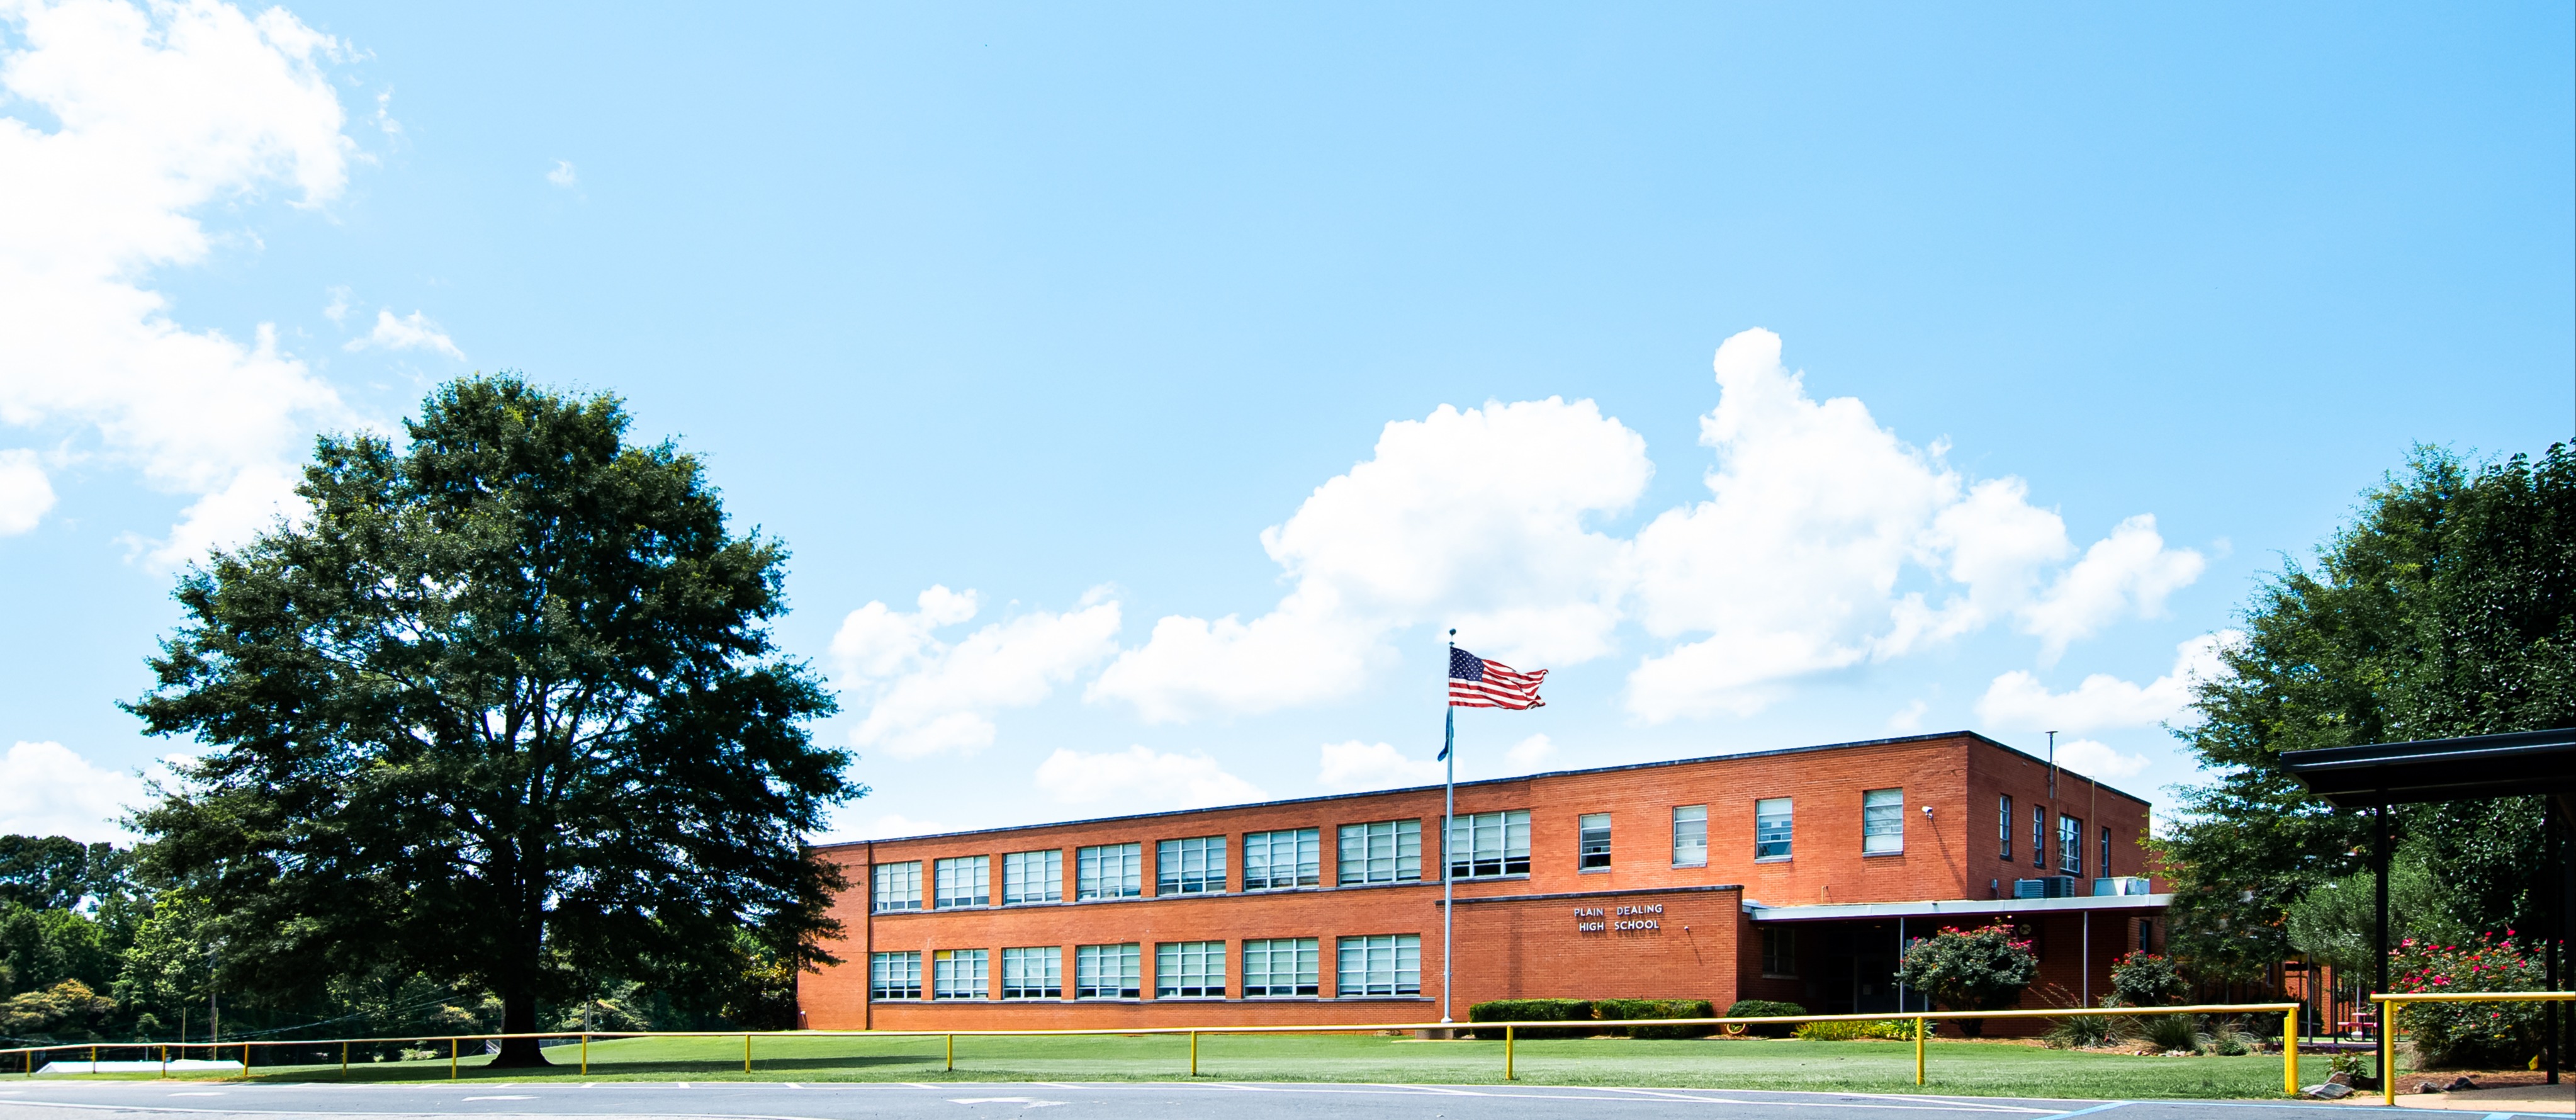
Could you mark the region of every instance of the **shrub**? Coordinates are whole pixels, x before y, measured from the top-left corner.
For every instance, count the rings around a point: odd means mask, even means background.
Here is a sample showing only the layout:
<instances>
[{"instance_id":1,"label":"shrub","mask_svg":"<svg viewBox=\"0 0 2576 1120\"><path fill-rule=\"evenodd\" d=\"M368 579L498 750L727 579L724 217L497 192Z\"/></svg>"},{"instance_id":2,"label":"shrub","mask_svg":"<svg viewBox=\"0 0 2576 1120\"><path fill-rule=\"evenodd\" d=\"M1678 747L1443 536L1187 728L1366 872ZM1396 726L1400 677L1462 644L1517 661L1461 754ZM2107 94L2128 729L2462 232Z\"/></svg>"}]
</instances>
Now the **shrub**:
<instances>
[{"instance_id":1,"label":"shrub","mask_svg":"<svg viewBox=\"0 0 2576 1120\"><path fill-rule=\"evenodd\" d=\"M1517 999L1488 1001L1471 1005L1470 1022L1584 1021L1595 1018L1592 1001L1565 999ZM1586 1037L1596 1033L1594 1028L1586 1026L1561 1028L1524 1028L1514 1032L1518 1038L1567 1038ZM1504 1036L1503 1028L1470 1029L1471 1036L1482 1039L1498 1039Z\"/></svg>"},{"instance_id":2,"label":"shrub","mask_svg":"<svg viewBox=\"0 0 2576 1120\"><path fill-rule=\"evenodd\" d=\"M2136 1017L2135 1036L2166 1052L2197 1052L2201 1046L2200 1020L2198 1016L2187 1014L2164 1014Z\"/></svg>"},{"instance_id":3,"label":"shrub","mask_svg":"<svg viewBox=\"0 0 2576 1120\"><path fill-rule=\"evenodd\" d=\"M1594 1009L1598 1017L1605 1020L1665 1019L1709 1018L1715 1015L1712 1003L1706 1000L1660 1000L1614 999L1595 1002ZM1668 1027L1644 1026L1609 1029L1614 1033L1633 1038L1704 1038L1716 1029L1709 1025L1677 1025Z\"/></svg>"},{"instance_id":4,"label":"shrub","mask_svg":"<svg viewBox=\"0 0 2576 1120\"><path fill-rule=\"evenodd\" d=\"M2546 1003L2428 1003L2405 1006L2400 1022L2412 1035L2422 1067L2465 1066L2492 1068L2519 1066L2536 1058L2546 1031ZM2392 989L2397 992L2492 992L2541 990L2545 979L2542 961L2518 947L2510 929L2503 939L2483 934L2477 943L2446 945L2406 937L2391 953Z\"/></svg>"},{"instance_id":5,"label":"shrub","mask_svg":"<svg viewBox=\"0 0 2576 1120\"><path fill-rule=\"evenodd\" d=\"M1790 1002L1759 1000L1739 1000L1727 1009L1725 1017L1782 1017L1807 1015L1804 1006ZM1748 1033L1760 1037L1789 1037L1795 1029L1794 1024L1748 1024L1729 1028L1730 1032Z\"/></svg>"},{"instance_id":6,"label":"shrub","mask_svg":"<svg viewBox=\"0 0 2576 1120\"><path fill-rule=\"evenodd\" d=\"M2189 988L2171 958L2139 950L2127 954L2113 965L2111 977L2116 998L2124 1005L2135 1006L2169 1005L2178 1001Z\"/></svg>"},{"instance_id":7,"label":"shrub","mask_svg":"<svg viewBox=\"0 0 2576 1120\"><path fill-rule=\"evenodd\" d=\"M2037 976L2037 961L2029 942L2018 938L2011 926L2000 923L1971 930L1946 929L1915 944L1905 952L1899 974L1903 982L1948 1010L1997 1010L2012 1007ZM1983 1021L1974 1019L1958 1020L1962 1033L1974 1038L1982 1033Z\"/></svg>"},{"instance_id":8,"label":"shrub","mask_svg":"<svg viewBox=\"0 0 2576 1120\"><path fill-rule=\"evenodd\" d=\"M1913 1038L1914 1022L1908 1018L1882 1020L1846 1020L1804 1023L1796 1028L1795 1037L1808 1041L1846 1041L1868 1039L1909 1041Z\"/></svg>"}]
</instances>

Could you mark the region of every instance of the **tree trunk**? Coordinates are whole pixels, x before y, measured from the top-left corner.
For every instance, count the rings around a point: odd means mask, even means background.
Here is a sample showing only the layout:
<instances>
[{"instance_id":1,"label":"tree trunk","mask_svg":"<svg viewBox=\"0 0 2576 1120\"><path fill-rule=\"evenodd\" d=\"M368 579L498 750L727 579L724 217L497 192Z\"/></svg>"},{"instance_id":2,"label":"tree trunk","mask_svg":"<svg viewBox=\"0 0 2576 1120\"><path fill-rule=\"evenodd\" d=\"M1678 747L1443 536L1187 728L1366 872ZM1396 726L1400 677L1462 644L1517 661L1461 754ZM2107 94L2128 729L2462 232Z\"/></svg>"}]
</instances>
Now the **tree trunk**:
<instances>
[{"instance_id":1,"label":"tree trunk","mask_svg":"<svg viewBox=\"0 0 2576 1120\"><path fill-rule=\"evenodd\" d=\"M520 990L503 993L503 1033L516 1035L533 1033L539 1029L534 984L516 986ZM531 1037L515 1037L502 1039L500 1051L486 1068L519 1068L546 1067L552 1065L542 1054L539 1039Z\"/></svg>"}]
</instances>

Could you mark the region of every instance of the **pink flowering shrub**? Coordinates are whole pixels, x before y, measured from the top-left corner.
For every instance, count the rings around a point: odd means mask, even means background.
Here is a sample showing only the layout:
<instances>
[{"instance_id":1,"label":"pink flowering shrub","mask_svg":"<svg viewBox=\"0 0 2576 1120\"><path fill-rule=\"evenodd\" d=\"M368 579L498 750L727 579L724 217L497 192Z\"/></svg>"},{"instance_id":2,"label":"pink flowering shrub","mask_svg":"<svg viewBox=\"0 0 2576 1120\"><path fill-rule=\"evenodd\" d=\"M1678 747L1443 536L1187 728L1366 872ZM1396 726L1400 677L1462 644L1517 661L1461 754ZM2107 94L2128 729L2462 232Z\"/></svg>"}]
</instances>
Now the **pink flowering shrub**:
<instances>
[{"instance_id":1,"label":"pink flowering shrub","mask_svg":"<svg viewBox=\"0 0 2576 1120\"><path fill-rule=\"evenodd\" d=\"M2421 1066L2520 1067L2538 1054L2547 1023L2545 1003L2419 1003L2403 1008L2399 1023L2413 1036ZM2502 992L2543 990L2545 974L2542 957L2517 945L2510 930L2501 938L2485 933L2474 943L2446 944L2409 937L2391 952L2391 989L2396 992Z\"/></svg>"}]
</instances>

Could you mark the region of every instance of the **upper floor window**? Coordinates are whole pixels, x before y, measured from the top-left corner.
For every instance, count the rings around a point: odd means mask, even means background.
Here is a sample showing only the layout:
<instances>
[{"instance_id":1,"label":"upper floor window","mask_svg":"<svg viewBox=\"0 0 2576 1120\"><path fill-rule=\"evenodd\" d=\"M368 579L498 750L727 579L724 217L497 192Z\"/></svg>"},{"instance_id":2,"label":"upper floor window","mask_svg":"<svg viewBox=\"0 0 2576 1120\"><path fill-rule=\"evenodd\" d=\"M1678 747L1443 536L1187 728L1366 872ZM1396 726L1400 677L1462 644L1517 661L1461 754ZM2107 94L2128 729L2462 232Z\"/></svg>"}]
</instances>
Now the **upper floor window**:
<instances>
[{"instance_id":1,"label":"upper floor window","mask_svg":"<svg viewBox=\"0 0 2576 1120\"><path fill-rule=\"evenodd\" d=\"M2111 828L2103 825L2100 829L2100 861L2098 865L2097 874L2107 877L2112 875L2112 849Z\"/></svg>"},{"instance_id":2,"label":"upper floor window","mask_svg":"<svg viewBox=\"0 0 2576 1120\"><path fill-rule=\"evenodd\" d=\"M922 906L921 864L919 860L875 865L872 869L874 911L881 912L920 910Z\"/></svg>"},{"instance_id":3,"label":"upper floor window","mask_svg":"<svg viewBox=\"0 0 2576 1120\"><path fill-rule=\"evenodd\" d=\"M2058 817L2059 831L2058 841L2061 873L2080 877L2083 873L2083 824L2082 819L2062 814Z\"/></svg>"},{"instance_id":4,"label":"upper floor window","mask_svg":"<svg viewBox=\"0 0 2576 1120\"><path fill-rule=\"evenodd\" d=\"M1901 852L1903 848L1904 820L1904 802L1902 789L1865 790L1863 810L1863 854L1884 854Z\"/></svg>"},{"instance_id":5,"label":"upper floor window","mask_svg":"<svg viewBox=\"0 0 2576 1120\"><path fill-rule=\"evenodd\" d=\"M1157 895L1201 894L1224 893L1227 879L1226 855L1227 841L1223 836L1161 841L1158 845L1157 862Z\"/></svg>"},{"instance_id":6,"label":"upper floor window","mask_svg":"<svg viewBox=\"0 0 2576 1120\"><path fill-rule=\"evenodd\" d=\"M1608 870L1612 866L1611 845L1611 814L1585 814L1578 818L1579 836L1579 870Z\"/></svg>"},{"instance_id":7,"label":"upper floor window","mask_svg":"<svg viewBox=\"0 0 2576 1120\"><path fill-rule=\"evenodd\" d=\"M935 906L942 908L989 905L989 856L977 856L936 859L934 866Z\"/></svg>"},{"instance_id":8,"label":"upper floor window","mask_svg":"<svg viewBox=\"0 0 2576 1120\"><path fill-rule=\"evenodd\" d=\"M1245 834L1243 846L1244 890L1249 891L1319 886L1320 882L1320 855L1319 830L1311 828Z\"/></svg>"},{"instance_id":9,"label":"upper floor window","mask_svg":"<svg viewBox=\"0 0 2576 1120\"><path fill-rule=\"evenodd\" d=\"M1416 881L1421 878L1420 822L1417 818L1340 826L1338 840L1339 882L1345 885Z\"/></svg>"},{"instance_id":10,"label":"upper floor window","mask_svg":"<svg viewBox=\"0 0 2576 1120\"><path fill-rule=\"evenodd\" d=\"M1793 828L1793 807L1791 798L1758 799L1755 803L1755 856L1757 860L1786 859L1792 856Z\"/></svg>"},{"instance_id":11,"label":"upper floor window","mask_svg":"<svg viewBox=\"0 0 2576 1120\"><path fill-rule=\"evenodd\" d=\"M1077 848L1077 879L1075 896L1077 900L1129 898L1142 896L1142 866L1141 843L1121 844Z\"/></svg>"},{"instance_id":12,"label":"upper floor window","mask_svg":"<svg viewBox=\"0 0 2576 1120\"><path fill-rule=\"evenodd\" d=\"M1674 867L1705 867L1707 862L1707 805L1677 806L1673 810L1673 834L1672 862Z\"/></svg>"},{"instance_id":13,"label":"upper floor window","mask_svg":"<svg viewBox=\"0 0 2576 1120\"><path fill-rule=\"evenodd\" d=\"M1003 899L1005 905L1060 902L1063 898L1063 853L1060 848L1041 851L1009 853L1004 856L1004 876Z\"/></svg>"},{"instance_id":14,"label":"upper floor window","mask_svg":"<svg viewBox=\"0 0 2576 1120\"><path fill-rule=\"evenodd\" d=\"M2047 810L2041 806L2034 805L2032 811L2030 835L2031 849L2031 860L2033 868L2045 868L2046 826Z\"/></svg>"},{"instance_id":15,"label":"upper floor window","mask_svg":"<svg viewBox=\"0 0 2576 1120\"><path fill-rule=\"evenodd\" d=\"M1446 850L1450 876L1454 879L1479 878L1529 874L1530 868L1530 814L1526 809L1454 816Z\"/></svg>"},{"instance_id":16,"label":"upper floor window","mask_svg":"<svg viewBox=\"0 0 2576 1120\"><path fill-rule=\"evenodd\" d=\"M2014 828L2013 799L2008 795L2001 795L1999 799L1999 850L2001 859L2008 861L2014 859L2013 834Z\"/></svg>"}]
</instances>

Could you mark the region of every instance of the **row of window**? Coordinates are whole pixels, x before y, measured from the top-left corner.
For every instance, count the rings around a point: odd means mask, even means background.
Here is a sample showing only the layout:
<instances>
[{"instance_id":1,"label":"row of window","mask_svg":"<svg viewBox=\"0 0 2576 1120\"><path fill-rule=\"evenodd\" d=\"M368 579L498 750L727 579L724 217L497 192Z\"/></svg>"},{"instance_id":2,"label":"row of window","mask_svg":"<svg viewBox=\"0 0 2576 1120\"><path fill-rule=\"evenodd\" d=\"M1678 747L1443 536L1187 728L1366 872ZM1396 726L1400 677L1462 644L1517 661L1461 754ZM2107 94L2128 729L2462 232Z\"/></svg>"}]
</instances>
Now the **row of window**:
<instances>
[{"instance_id":1,"label":"row of window","mask_svg":"<svg viewBox=\"0 0 2576 1120\"><path fill-rule=\"evenodd\" d=\"M1074 982L1068 991L1062 977L1063 946L1011 947L999 950L1001 1000L1141 999L1141 943L1074 946ZM1337 998L1420 995L1420 937L1414 934L1345 936L1336 941ZM1242 940L1239 988L1242 998L1320 996L1320 941L1316 937ZM1220 999L1228 997L1228 943L1223 940L1157 943L1154 999ZM978 948L930 951L927 997L936 1000L982 1000L992 998L990 951ZM925 998L924 955L920 950L870 954L871 998L882 1000Z\"/></svg>"},{"instance_id":2,"label":"row of window","mask_svg":"<svg viewBox=\"0 0 2576 1120\"><path fill-rule=\"evenodd\" d=\"M2061 813L2056 818L2057 853L2059 873L2081 877L2084 873L2084 823L2081 818ZM2047 868L2048 809L2034 804L2031 810L2029 857L2034 868ZM1999 858L2008 862L2016 860L2014 802L2010 795L2000 795L1998 811L1999 833ZM2113 851L2112 830L2106 825L2099 829L2099 871L2106 876L2110 872Z\"/></svg>"}]
</instances>

